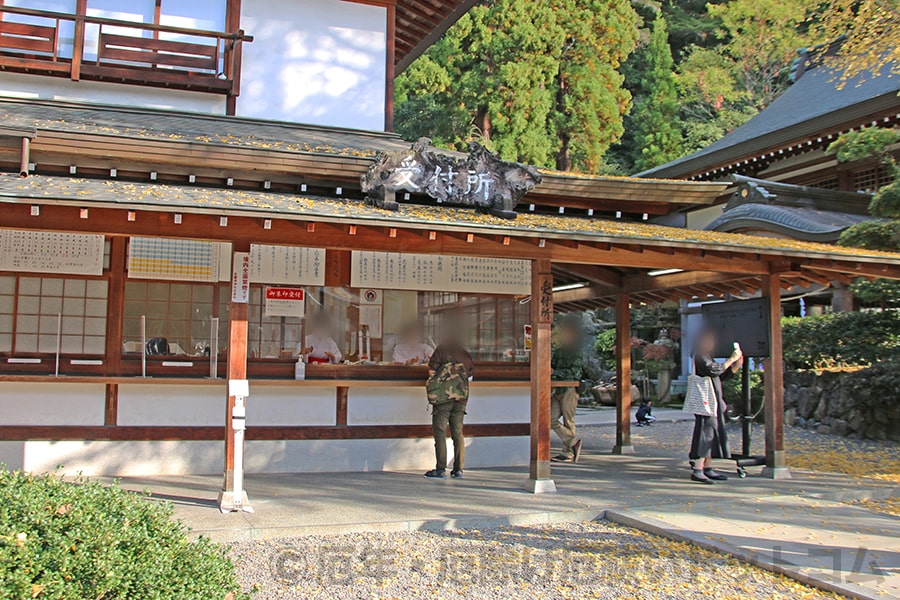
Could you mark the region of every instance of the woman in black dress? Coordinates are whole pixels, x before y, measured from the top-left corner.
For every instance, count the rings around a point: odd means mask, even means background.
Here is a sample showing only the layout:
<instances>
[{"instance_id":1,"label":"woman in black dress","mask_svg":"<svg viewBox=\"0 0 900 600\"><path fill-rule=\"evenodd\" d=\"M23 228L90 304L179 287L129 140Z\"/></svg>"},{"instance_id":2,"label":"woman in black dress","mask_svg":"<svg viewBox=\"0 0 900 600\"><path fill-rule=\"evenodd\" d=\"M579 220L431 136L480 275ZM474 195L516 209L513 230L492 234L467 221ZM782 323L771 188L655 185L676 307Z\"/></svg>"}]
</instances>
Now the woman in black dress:
<instances>
[{"instance_id":1,"label":"woman in black dress","mask_svg":"<svg viewBox=\"0 0 900 600\"><path fill-rule=\"evenodd\" d=\"M714 481L725 481L727 477L712 469L712 458L730 458L725 426L726 405L724 399L721 381L730 378L741 368L743 357L740 349L736 348L730 357L722 364L711 358L716 345L715 332L706 330L698 337L693 358L696 375L703 377L711 377L714 386L718 409L716 417L696 415L689 458L693 468L691 480L711 485Z\"/></svg>"}]
</instances>

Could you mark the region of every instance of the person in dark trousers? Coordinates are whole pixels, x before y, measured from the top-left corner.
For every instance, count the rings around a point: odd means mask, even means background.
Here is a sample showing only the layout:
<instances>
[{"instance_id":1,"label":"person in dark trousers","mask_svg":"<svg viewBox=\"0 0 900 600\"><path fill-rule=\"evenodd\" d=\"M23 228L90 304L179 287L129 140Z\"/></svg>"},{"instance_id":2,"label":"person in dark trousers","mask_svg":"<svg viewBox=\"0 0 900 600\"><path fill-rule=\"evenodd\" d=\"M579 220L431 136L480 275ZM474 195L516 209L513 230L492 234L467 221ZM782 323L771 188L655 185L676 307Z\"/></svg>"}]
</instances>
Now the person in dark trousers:
<instances>
[{"instance_id":1,"label":"person in dark trousers","mask_svg":"<svg viewBox=\"0 0 900 600\"><path fill-rule=\"evenodd\" d=\"M649 426L655 419L652 415L652 401L649 399L643 399L636 413L635 418L638 426Z\"/></svg>"},{"instance_id":2,"label":"person in dark trousers","mask_svg":"<svg viewBox=\"0 0 900 600\"><path fill-rule=\"evenodd\" d=\"M575 417L579 399L577 387L553 387L551 398L551 427L563 443L562 453L552 459L557 462L577 462L580 456L582 442L577 436ZM551 355L552 381L580 382L583 376L583 359L581 345L581 324L577 318L567 318L561 324L558 331L558 343Z\"/></svg>"},{"instance_id":3,"label":"person in dark trousers","mask_svg":"<svg viewBox=\"0 0 900 600\"><path fill-rule=\"evenodd\" d=\"M425 477L431 479L444 479L447 466L447 429L449 425L454 448L454 461L451 476L456 479L462 479L465 456L465 443L463 433L463 423L468 397L468 388L466 384L464 394L454 394L454 399L434 404L432 408L432 420L436 462L436 468L425 473ZM433 376L446 363L460 363L464 365L467 378L470 382L474 374L474 362L470 354L463 346L460 340L460 324L458 320L453 319L443 322L440 342L429 360L429 375ZM461 400L460 395L464 396Z\"/></svg>"},{"instance_id":4,"label":"person in dark trousers","mask_svg":"<svg viewBox=\"0 0 900 600\"><path fill-rule=\"evenodd\" d=\"M689 457L692 465L691 480L709 485L716 481L724 481L728 478L712 468L712 458L730 458L725 426L725 418L726 406L723 395L722 381L731 377L740 370L744 357L737 346L730 357L722 364L711 358L716 345L716 334L710 330L704 330L698 337L693 358L696 375L703 377L708 377L712 380L718 407L717 416L696 415Z\"/></svg>"}]
</instances>

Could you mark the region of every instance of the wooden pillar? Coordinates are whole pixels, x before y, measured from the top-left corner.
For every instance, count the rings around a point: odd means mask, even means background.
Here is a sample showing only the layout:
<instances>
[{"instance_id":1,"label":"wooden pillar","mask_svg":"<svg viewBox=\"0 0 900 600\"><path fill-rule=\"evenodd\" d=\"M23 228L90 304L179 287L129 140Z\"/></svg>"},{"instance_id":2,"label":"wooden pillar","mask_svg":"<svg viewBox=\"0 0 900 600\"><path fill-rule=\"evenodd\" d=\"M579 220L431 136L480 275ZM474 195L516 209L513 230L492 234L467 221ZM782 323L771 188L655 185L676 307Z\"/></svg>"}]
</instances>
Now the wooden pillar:
<instances>
[{"instance_id":1,"label":"wooden pillar","mask_svg":"<svg viewBox=\"0 0 900 600\"><path fill-rule=\"evenodd\" d=\"M385 82L385 131L390 132L394 130L394 96L395 92L394 85L395 78L396 32L396 7L393 2L386 5L386 69L385 73L386 77Z\"/></svg>"},{"instance_id":2,"label":"wooden pillar","mask_svg":"<svg viewBox=\"0 0 900 600\"><path fill-rule=\"evenodd\" d=\"M346 427L348 424L348 409L349 387L345 386L340 386L336 388L336 426L341 427Z\"/></svg>"},{"instance_id":3,"label":"wooden pillar","mask_svg":"<svg viewBox=\"0 0 900 600\"><path fill-rule=\"evenodd\" d=\"M74 81L80 81L81 64L84 57L85 35L85 23L84 18L87 12L87 0L76 0L76 18L74 30L73 50L73 54L71 62L70 78Z\"/></svg>"},{"instance_id":4,"label":"wooden pillar","mask_svg":"<svg viewBox=\"0 0 900 600\"><path fill-rule=\"evenodd\" d=\"M232 267L233 271L229 323L229 337L227 353L227 380L241 380L247 378L248 320L249 306L249 279L246 280L246 294L245 290L244 269L247 265L247 276L249 276L249 243L233 242ZM228 491L233 490L234 480L234 461L235 457L234 430L232 426L232 412L235 406L236 399L226 388L225 467L223 490Z\"/></svg>"},{"instance_id":5,"label":"wooden pillar","mask_svg":"<svg viewBox=\"0 0 900 600\"><path fill-rule=\"evenodd\" d=\"M127 252L126 247L127 238L115 236L110 238L110 263L107 294L107 314L105 355L107 376L116 376L121 375L120 369L123 351L124 311L124 301L125 293Z\"/></svg>"},{"instance_id":6,"label":"wooden pillar","mask_svg":"<svg viewBox=\"0 0 900 600\"><path fill-rule=\"evenodd\" d=\"M242 51L242 42L235 39L229 49L229 42L225 41L224 66L225 73L232 81L232 87L226 98L226 115L233 117L236 113L236 103L240 90ZM226 33L238 33L241 29L241 0L226 0L225 29Z\"/></svg>"},{"instance_id":7,"label":"wooden pillar","mask_svg":"<svg viewBox=\"0 0 900 600\"><path fill-rule=\"evenodd\" d=\"M783 355L781 320L781 279L778 273L763 277L763 294L768 299L770 319L769 331L770 341L770 357L764 361L765 398L764 402L765 426L765 449L766 465L763 471L763 476L778 479L790 478L790 473L785 461L784 444L784 388Z\"/></svg>"},{"instance_id":8,"label":"wooden pillar","mask_svg":"<svg viewBox=\"0 0 900 600\"><path fill-rule=\"evenodd\" d=\"M617 380L616 403L616 444L613 449L613 454L633 454L634 450L631 440L630 429L631 393L631 326L630 297L628 293L617 293L616 298L616 364Z\"/></svg>"},{"instance_id":9,"label":"wooden pillar","mask_svg":"<svg viewBox=\"0 0 900 600\"><path fill-rule=\"evenodd\" d=\"M546 259L532 260L532 299L530 305L532 326L531 375L530 464L529 478L524 488L533 493L556 492L556 486L551 478L550 465L550 412L551 390L550 386L551 372L551 339L553 315L553 280L550 260Z\"/></svg>"}]
</instances>

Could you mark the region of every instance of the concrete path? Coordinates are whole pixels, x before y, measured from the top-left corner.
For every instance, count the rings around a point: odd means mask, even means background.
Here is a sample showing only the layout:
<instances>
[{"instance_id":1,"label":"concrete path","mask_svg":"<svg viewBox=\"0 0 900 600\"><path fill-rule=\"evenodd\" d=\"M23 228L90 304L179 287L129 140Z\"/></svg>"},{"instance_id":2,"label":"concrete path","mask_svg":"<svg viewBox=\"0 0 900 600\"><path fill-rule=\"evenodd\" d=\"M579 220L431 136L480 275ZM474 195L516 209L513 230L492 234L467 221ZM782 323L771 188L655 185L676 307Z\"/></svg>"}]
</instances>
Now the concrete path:
<instances>
[{"instance_id":1,"label":"concrete path","mask_svg":"<svg viewBox=\"0 0 900 600\"><path fill-rule=\"evenodd\" d=\"M533 495L520 490L528 473L523 469L486 469L467 472L465 480L428 481L419 473L390 473L250 475L245 485L255 513L220 514L214 502L221 477L204 476L122 480L126 488L152 490L154 497L174 502L177 515L196 532L223 542L364 531L403 531L498 527L606 518L647 531L713 548L827 589L862 598L900 598L900 518L879 514L844 502L900 496L899 486L876 480L852 480L839 475L795 473L793 479L776 481L762 478L754 468L748 477L710 486L691 483L685 461L669 452L645 450L642 456L587 455L579 464L554 465L554 478L560 490L557 494Z\"/></svg>"}]
</instances>

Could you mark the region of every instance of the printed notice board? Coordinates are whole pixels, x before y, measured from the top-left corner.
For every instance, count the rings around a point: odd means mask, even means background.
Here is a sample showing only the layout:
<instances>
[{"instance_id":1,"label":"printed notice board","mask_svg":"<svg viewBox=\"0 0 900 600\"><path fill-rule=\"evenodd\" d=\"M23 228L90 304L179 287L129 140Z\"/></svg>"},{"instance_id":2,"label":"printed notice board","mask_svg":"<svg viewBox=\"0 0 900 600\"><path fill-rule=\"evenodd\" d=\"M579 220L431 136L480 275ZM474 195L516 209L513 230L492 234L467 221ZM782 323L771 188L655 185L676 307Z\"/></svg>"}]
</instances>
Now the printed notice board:
<instances>
[{"instance_id":1,"label":"printed notice board","mask_svg":"<svg viewBox=\"0 0 900 600\"><path fill-rule=\"evenodd\" d=\"M265 303L264 308L266 317L305 317L305 289L278 287L265 287Z\"/></svg>"},{"instance_id":2,"label":"printed notice board","mask_svg":"<svg viewBox=\"0 0 900 600\"><path fill-rule=\"evenodd\" d=\"M222 262L222 243L192 240L132 237L129 244L128 261L128 278L154 279L211 282L219 281L220 269ZM226 263L225 268L230 268Z\"/></svg>"},{"instance_id":3,"label":"printed notice board","mask_svg":"<svg viewBox=\"0 0 900 600\"><path fill-rule=\"evenodd\" d=\"M103 269L104 247L104 235L98 235L16 230L0 230L0 270L9 271L64 274L101 275Z\"/></svg>"},{"instance_id":4,"label":"printed notice board","mask_svg":"<svg viewBox=\"0 0 900 600\"><path fill-rule=\"evenodd\" d=\"M526 260L378 252L354 251L352 255L351 274L351 286L359 288L374 288L484 293L519 295L529 295L531 284L531 262Z\"/></svg>"},{"instance_id":5,"label":"printed notice board","mask_svg":"<svg viewBox=\"0 0 900 600\"><path fill-rule=\"evenodd\" d=\"M260 245L252 244L251 249L251 281L258 283L293 285L324 286L325 281L325 249L270 245Z\"/></svg>"}]
</instances>

